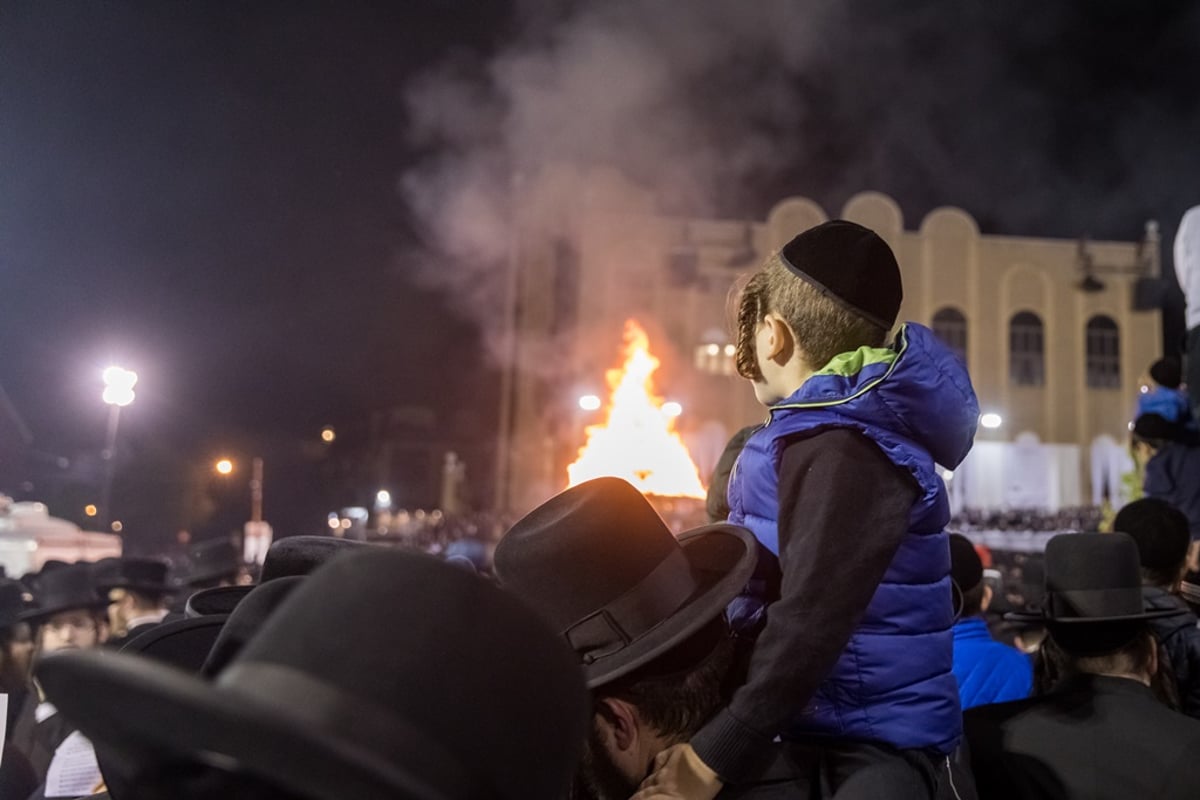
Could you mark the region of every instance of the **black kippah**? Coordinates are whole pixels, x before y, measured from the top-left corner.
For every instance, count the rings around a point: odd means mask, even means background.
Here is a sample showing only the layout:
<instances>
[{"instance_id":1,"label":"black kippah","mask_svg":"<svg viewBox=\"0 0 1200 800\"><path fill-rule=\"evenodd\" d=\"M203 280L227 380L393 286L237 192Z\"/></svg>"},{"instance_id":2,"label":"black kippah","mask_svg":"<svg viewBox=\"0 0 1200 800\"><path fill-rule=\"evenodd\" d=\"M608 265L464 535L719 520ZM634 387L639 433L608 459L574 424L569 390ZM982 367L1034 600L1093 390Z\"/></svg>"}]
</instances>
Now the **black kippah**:
<instances>
[{"instance_id":1,"label":"black kippah","mask_svg":"<svg viewBox=\"0 0 1200 800\"><path fill-rule=\"evenodd\" d=\"M817 226L798 235L780 250L781 260L791 271L843 306L886 330L894 325L903 296L900 271L893 252L884 240L871 230L855 223L843 220L833 220Z\"/></svg>"}]
</instances>

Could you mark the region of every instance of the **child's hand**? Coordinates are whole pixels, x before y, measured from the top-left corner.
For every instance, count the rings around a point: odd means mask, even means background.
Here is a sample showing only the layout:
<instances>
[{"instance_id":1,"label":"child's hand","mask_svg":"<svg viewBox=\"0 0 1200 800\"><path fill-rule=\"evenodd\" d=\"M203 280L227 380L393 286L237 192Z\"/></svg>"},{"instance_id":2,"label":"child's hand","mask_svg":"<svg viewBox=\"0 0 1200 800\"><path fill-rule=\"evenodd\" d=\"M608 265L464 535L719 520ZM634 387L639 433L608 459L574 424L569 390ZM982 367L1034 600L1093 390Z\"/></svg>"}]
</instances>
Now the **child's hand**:
<instances>
[{"instance_id":1,"label":"child's hand","mask_svg":"<svg viewBox=\"0 0 1200 800\"><path fill-rule=\"evenodd\" d=\"M654 762L655 771L643 781L639 790L631 800L712 800L724 786L718 775L703 762L688 743L668 748L657 755Z\"/></svg>"}]
</instances>

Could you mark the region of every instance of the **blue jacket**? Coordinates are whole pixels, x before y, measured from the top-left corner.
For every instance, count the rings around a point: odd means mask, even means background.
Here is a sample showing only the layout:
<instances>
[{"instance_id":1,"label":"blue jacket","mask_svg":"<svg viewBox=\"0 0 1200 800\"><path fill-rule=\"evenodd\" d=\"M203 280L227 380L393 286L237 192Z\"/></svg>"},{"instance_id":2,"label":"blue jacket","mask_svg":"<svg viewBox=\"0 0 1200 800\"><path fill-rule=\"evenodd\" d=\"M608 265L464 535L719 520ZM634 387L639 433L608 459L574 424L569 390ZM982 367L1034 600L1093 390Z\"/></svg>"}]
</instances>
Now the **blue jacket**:
<instances>
[{"instance_id":1,"label":"blue jacket","mask_svg":"<svg viewBox=\"0 0 1200 800\"><path fill-rule=\"evenodd\" d=\"M797 709L796 723L788 736L821 735L886 742L900 748L933 748L946 753L955 747L961 734L961 715L952 667L952 600L948 540L944 528L950 517L946 490L934 464L955 468L971 448L979 411L976 397L962 362L925 327L911 323L903 326L891 348L864 348L839 356L808 379L792 396L770 408L770 421L751 436L736 466L729 488L730 521L750 528L765 548L778 556L778 476L781 454L788 441L836 427L853 429L870 438L893 463L913 475L922 493L910 513L907 534L837 664L806 709ZM754 627L762 611L741 597L729 610L735 629ZM869 501L871 487L862 487L865 501Z\"/></svg>"},{"instance_id":2,"label":"blue jacket","mask_svg":"<svg viewBox=\"0 0 1200 800\"><path fill-rule=\"evenodd\" d=\"M1192 540L1200 539L1200 446L1182 443L1170 442L1157 451L1146 464L1144 478L1144 491L1147 496L1162 499L1182 511L1188 519Z\"/></svg>"},{"instance_id":3,"label":"blue jacket","mask_svg":"<svg viewBox=\"0 0 1200 800\"><path fill-rule=\"evenodd\" d=\"M963 710L983 705L1027 698L1031 693L1033 676L1032 663L1026 655L1018 650L993 639L985 621L977 616L959 621L954 627L954 663L953 670L959 689L960 702Z\"/></svg>"}]
</instances>

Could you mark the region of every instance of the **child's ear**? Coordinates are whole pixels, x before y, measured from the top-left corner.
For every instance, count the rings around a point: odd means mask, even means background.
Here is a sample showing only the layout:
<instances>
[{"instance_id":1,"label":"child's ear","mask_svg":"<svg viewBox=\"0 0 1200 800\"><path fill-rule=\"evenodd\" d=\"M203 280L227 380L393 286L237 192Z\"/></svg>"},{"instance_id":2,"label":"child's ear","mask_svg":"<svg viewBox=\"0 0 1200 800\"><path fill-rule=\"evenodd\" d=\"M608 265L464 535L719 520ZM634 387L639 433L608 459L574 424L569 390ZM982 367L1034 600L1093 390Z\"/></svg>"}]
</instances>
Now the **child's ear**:
<instances>
[{"instance_id":1,"label":"child's ear","mask_svg":"<svg viewBox=\"0 0 1200 800\"><path fill-rule=\"evenodd\" d=\"M795 343L793 333L783 318L774 312L768 312L763 320L766 327L766 358L783 364L790 359L795 347Z\"/></svg>"}]
</instances>

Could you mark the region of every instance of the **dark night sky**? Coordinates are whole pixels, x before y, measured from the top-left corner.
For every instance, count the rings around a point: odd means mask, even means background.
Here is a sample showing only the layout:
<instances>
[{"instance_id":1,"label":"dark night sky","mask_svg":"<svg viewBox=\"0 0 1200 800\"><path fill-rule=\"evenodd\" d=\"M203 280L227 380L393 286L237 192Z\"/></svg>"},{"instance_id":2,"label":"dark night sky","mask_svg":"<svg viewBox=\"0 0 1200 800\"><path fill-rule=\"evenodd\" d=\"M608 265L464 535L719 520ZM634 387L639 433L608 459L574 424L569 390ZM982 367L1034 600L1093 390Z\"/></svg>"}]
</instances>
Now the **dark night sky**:
<instances>
[{"instance_id":1,"label":"dark night sky","mask_svg":"<svg viewBox=\"0 0 1200 800\"><path fill-rule=\"evenodd\" d=\"M1146 218L1157 217L1168 238L1186 207L1200 201L1200 4L1183 2L927 4L874 0L786 4L779 41L721 23L740 3L665 4L623 0L592 14L587 3L236 3L0 2L0 380L46 452L97 450L104 431L97 369L114 358L137 367L143 378L122 434L199 461L224 446L245 448L310 439L320 427L392 403L471 405L489 388L471 312L405 260L431 237L408 207L398 182L434 155L453 156L473 137L412 138L411 85L448 62L476 84L481 102L463 118L501 160L522 161L521 147L489 129L526 95L490 68L508 56L534 54L565 74L577 50L560 44L593 23L605 42L636 41L644 8L678 37L661 36L671 103L656 103L711 154L707 179L724 189L709 211L760 215L784 194L807 194L834 210L855 191L878 188L898 198L911 227L935 205L959 204L977 216L986 232L1136 239ZM697 66L696 48L676 46L707 22L734 40ZM616 149L583 151L584 159L618 161L631 149L623 138ZM618 129L640 138L655 118L617 119ZM675 27L662 7L694 8L696 23Z\"/></svg>"}]
</instances>

